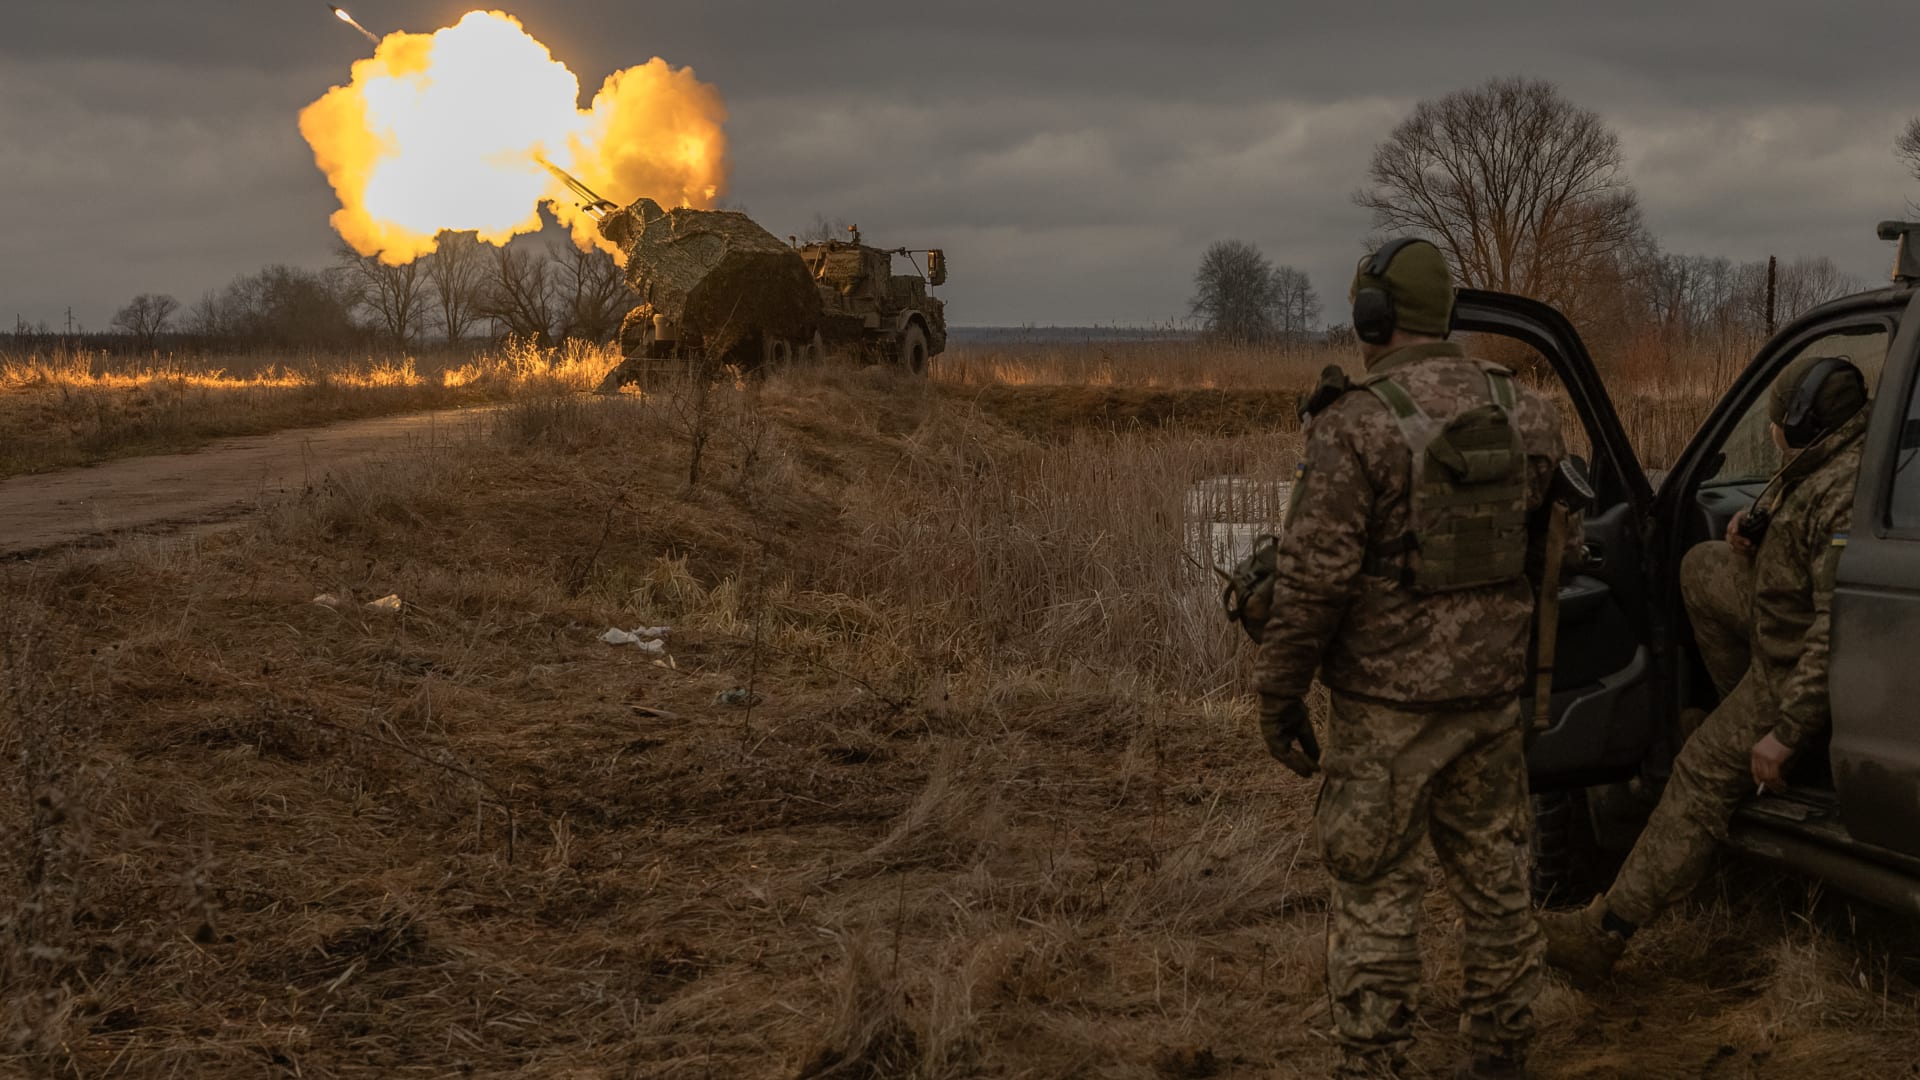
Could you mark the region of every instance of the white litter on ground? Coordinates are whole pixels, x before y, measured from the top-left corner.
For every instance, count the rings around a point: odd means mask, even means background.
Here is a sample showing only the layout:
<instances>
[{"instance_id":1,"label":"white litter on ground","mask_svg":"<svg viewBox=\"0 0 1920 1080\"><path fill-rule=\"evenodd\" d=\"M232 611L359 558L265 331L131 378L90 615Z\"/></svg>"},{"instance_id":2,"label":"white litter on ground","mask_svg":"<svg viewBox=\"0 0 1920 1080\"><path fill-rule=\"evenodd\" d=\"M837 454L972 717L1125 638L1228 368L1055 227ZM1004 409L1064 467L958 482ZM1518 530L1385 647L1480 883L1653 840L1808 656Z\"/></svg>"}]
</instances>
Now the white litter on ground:
<instances>
[{"instance_id":1,"label":"white litter on ground","mask_svg":"<svg viewBox=\"0 0 1920 1080\"><path fill-rule=\"evenodd\" d=\"M607 629L598 639L609 646L634 646L644 653L657 656L664 655L666 651L666 644L663 639L671 633L671 627L644 627L629 631L616 628Z\"/></svg>"}]
</instances>

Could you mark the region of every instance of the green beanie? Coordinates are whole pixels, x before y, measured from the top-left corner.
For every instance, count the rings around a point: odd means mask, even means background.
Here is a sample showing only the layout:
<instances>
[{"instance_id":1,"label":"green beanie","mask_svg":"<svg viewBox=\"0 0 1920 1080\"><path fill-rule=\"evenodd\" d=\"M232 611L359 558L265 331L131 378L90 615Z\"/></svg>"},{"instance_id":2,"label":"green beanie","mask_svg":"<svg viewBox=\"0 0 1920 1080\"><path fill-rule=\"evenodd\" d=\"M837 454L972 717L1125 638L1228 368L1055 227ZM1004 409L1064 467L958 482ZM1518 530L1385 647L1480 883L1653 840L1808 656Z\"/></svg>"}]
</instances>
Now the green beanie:
<instances>
[{"instance_id":1,"label":"green beanie","mask_svg":"<svg viewBox=\"0 0 1920 1080\"><path fill-rule=\"evenodd\" d=\"M1394 299L1397 328L1405 332L1443 338L1450 331L1454 292L1450 271L1443 253L1430 242L1421 241L1402 248L1379 278L1367 273L1372 255L1360 260L1349 294L1350 303L1362 288L1383 288Z\"/></svg>"},{"instance_id":2,"label":"green beanie","mask_svg":"<svg viewBox=\"0 0 1920 1080\"><path fill-rule=\"evenodd\" d=\"M1853 417L1868 399L1863 376L1849 358L1839 357L1840 367L1832 370L1822 382L1812 412L1814 430L1824 433L1840 426ZM1769 416L1777 424L1784 425L1797 392L1816 366L1829 357L1803 356L1794 360L1773 383L1769 404Z\"/></svg>"}]
</instances>

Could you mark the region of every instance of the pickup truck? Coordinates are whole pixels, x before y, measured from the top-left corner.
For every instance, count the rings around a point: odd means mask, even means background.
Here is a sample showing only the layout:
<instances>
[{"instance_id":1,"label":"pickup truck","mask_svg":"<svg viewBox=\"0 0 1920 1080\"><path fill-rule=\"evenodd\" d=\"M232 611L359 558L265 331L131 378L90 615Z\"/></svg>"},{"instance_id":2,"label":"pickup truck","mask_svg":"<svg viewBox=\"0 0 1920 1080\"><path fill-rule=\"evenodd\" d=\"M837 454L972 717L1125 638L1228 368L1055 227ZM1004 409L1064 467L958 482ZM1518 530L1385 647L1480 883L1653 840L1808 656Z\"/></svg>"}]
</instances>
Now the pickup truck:
<instances>
[{"instance_id":1,"label":"pickup truck","mask_svg":"<svg viewBox=\"0 0 1920 1080\"><path fill-rule=\"evenodd\" d=\"M1784 368L1800 355L1846 355L1863 370L1874 396L1850 539L1841 559L1832 617L1831 738L1798 754L1788 790L1754 796L1735 815L1731 845L1878 903L1920 915L1920 223L1888 222L1879 235L1899 244L1892 284L1823 304L1797 317L1766 342L1714 409L1668 473L1652 479L1638 460L1594 362L1569 321L1546 304L1493 292L1460 291L1455 331L1513 339L1535 350L1558 376L1591 446L1590 474L1597 497L1585 520L1586 559L1562 584L1559 650L1550 719L1528 752L1539 823L1536 845L1550 887L1576 850L1603 855L1624 851L1668 774L1688 710L1712 708L1716 693L1699 660L1681 598L1677 569L1690 546L1722 537L1733 515L1751 504L1781 461L1767 436L1768 389Z\"/></svg>"}]
</instances>

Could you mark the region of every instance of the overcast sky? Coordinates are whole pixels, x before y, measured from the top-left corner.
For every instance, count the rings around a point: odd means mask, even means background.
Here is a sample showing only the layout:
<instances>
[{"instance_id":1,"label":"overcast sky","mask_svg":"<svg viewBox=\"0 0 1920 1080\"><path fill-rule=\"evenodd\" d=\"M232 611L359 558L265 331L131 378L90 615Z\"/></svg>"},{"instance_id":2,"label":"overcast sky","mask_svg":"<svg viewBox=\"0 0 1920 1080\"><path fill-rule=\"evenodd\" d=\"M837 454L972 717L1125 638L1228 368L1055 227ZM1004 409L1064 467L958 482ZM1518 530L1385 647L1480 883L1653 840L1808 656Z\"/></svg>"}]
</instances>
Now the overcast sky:
<instances>
[{"instance_id":1,"label":"overcast sky","mask_svg":"<svg viewBox=\"0 0 1920 1080\"><path fill-rule=\"evenodd\" d=\"M858 222L873 243L944 247L950 252L949 317L958 324L1149 324L1183 316L1200 250L1218 238L1243 238L1310 274L1336 321L1344 321L1345 286L1370 221L1351 201L1373 147L1416 102L1504 74L1548 78L1619 131L1648 223L1666 250L1752 257L1828 254L1861 278L1883 279L1891 256L1871 230L1920 194L1890 150L1900 126L1920 108L1906 47L1912 3L1704 2L1450 5L1379 0L1369 4L983 0L949 3L530 0L508 7L593 89L609 71L659 55L718 86L728 103L733 177L728 199L780 235L803 229L817 213ZM94 329L136 291L170 291L186 302L263 263L326 264L334 200L296 129L297 110L340 81L368 43L331 19L321 0L6 0L0 58L0 320L64 322L66 309ZM375 31L448 26L466 8L427 0L358 0L350 10Z\"/></svg>"}]
</instances>

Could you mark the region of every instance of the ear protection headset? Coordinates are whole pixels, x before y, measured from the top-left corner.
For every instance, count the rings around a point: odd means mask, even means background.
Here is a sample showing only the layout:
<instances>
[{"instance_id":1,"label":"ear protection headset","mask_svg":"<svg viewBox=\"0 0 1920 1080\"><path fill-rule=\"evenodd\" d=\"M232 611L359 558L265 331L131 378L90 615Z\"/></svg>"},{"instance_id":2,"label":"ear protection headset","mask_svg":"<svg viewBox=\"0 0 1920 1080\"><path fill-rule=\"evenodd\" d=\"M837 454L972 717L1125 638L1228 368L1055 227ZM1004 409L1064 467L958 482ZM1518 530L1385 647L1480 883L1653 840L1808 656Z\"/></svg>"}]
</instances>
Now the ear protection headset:
<instances>
[{"instance_id":1,"label":"ear protection headset","mask_svg":"<svg viewBox=\"0 0 1920 1080\"><path fill-rule=\"evenodd\" d=\"M1369 286L1356 291L1352 308L1354 333L1362 342L1374 345L1387 345L1398 323L1394 297L1386 290L1377 286ZM1399 253L1412 244L1429 242L1418 238L1407 237L1395 240L1375 252L1366 265L1367 276L1377 279L1383 277Z\"/></svg>"},{"instance_id":2,"label":"ear protection headset","mask_svg":"<svg viewBox=\"0 0 1920 1080\"><path fill-rule=\"evenodd\" d=\"M1788 446L1793 449L1802 449L1817 440L1826 431L1818 427L1814 413L1826 381L1837 374L1841 377L1849 375L1860 381L1864 391L1864 380L1857 368L1845 357L1825 357L1816 362L1796 386L1784 420L1781 425Z\"/></svg>"}]
</instances>

